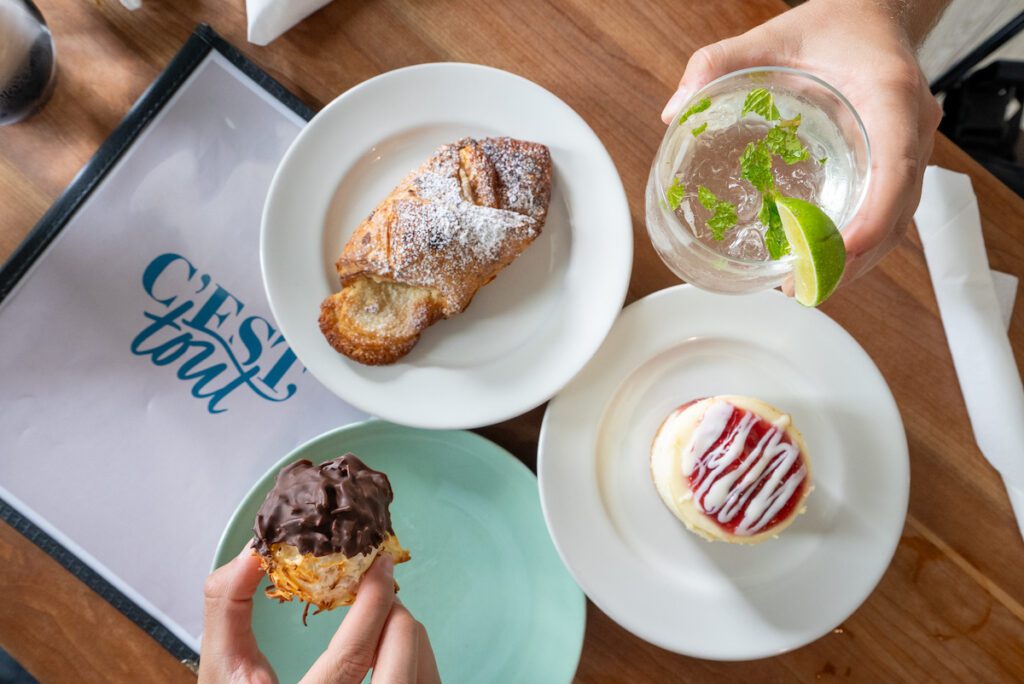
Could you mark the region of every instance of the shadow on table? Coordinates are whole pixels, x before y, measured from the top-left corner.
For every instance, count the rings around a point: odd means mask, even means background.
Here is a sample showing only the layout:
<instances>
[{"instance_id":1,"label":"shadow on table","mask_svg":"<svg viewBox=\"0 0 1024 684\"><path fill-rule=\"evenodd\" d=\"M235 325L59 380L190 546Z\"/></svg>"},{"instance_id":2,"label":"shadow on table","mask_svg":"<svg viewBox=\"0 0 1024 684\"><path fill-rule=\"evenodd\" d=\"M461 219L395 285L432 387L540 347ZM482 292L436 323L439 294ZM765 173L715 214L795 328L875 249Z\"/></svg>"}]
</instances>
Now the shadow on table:
<instances>
[{"instance_id":1,"label":"shadow on table","mask_svg":"<svg viewBox=\"0 0 1024 684\"><path fill-rule=\"evenodd\" d=\"M29 674L26 670L5 651L0 650L0 684L38 684L36 679Z\"/></svg>"}]
</instances>

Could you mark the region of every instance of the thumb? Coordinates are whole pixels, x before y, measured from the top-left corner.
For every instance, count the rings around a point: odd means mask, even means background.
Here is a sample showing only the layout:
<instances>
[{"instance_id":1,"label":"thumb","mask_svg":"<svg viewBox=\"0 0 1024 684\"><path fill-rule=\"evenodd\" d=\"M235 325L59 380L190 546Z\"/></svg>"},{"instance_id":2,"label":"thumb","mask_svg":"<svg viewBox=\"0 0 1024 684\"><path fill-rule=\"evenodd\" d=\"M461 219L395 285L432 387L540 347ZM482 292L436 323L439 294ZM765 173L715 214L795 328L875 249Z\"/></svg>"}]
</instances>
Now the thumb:
<instances>
[{"instance_id":1,"label":"thumb","mask_svg":"<svg viewBox=\"0 0 1024 684\"><path fill-rule=\"evenodd\" d=\"M256 646L251 627L253 596L264 574L251 547L247 544L237 557L211 574L205 583L204 628L202 650L204 656L211 651L224 654L242 651Z\"/></svg>"},{"instance_id":2,"label":"thumb","mask_svg":"<svg viewBox=\"0 0 1024 684\"><path fill-rule=\"evenodd\" d=\"M737 70L749 67L769 65L777 62L778 57L765 45L765 41L751 34L759 29L755 29L751 32L702 47L691 56L675 92L666 105L660 118L667 124L678 114L684 104L700 89L716 78Z\"/></svg>"}]
</instances>

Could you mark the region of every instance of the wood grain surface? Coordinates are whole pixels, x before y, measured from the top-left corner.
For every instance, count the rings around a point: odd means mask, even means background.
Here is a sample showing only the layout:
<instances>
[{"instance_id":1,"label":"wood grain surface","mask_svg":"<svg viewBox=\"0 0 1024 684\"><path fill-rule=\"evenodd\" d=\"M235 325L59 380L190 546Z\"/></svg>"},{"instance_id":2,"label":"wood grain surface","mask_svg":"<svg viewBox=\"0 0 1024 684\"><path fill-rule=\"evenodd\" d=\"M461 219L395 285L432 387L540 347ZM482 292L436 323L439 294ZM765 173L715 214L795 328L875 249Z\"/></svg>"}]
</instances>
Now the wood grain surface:
<instances>
[{"instance_id":1,"label":"wood grain surface","mask_svg":"<svg viewBox=\"0 0 1024 684\"><path fill-rule=\"evenodd\" d=\"M636 249L630 301L677 282L653 252L643 224L643 189L650 163L664 130L658 115L691 53L703 44L746 30L786 8L779 0L721 0L708 12L688 11L685 3L564 0L483 3L451 0L336 1L265 49L247 44L242 0L146 0L143 9L131 14L114 1L38 0L55 33L60 79L52 102L32 120L0 131L0 259L6 258L200 22L206 22L311 105L318 108L349 87L389 69L429 61L473 61L514 71L555 92L584 117L608 147L623 179L631 205ZM843 289L822 308L862 343L891 386L906 425L912 468L910 512L895 559L872 597L835 632L793 653L753 663L716 663L675 655L636 639L591 605L578 682L1024 681L1024 548L1001 481L975 446L917 237L912 231L898 249L870 274ZM0 548L5 594L0 611L0 643L43 682L187 682L195 678L149 637L11 528L0 524ZM1024 203L944 138L937 143L933 162L971 175L979 200L992 267L1024 277ZM533 466L542 409L481 431ZM1024 368L1024 297L1018 297L1011 332L1018 365Z\"/></svg>"}]
</instances>

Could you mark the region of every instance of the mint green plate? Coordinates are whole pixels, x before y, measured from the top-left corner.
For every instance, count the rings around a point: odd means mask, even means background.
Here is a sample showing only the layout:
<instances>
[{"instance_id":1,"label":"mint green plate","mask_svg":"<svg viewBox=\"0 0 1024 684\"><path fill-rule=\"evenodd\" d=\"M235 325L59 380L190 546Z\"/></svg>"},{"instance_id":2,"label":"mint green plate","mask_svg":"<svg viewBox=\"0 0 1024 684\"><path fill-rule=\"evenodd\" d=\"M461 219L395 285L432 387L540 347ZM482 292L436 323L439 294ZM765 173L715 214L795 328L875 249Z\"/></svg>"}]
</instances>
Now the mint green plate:
<instances>
[{"instance_id":1,"label":"mint green plate","mask_svg":"<svg viewBox=\"0 0 1024 684\"><path fill-rule=\"evenodd\" d=\"M233 515L219 543L213 567L218 567L233 558L250 538L255 515L281 467L303 457L317 463L351 451L371 466L388 474L395 496L391 509L394 530L413 560L395 567L402 601L428 631L444 682L570 682L579 660L585 625L585 597L564 568L546 531L534 475L511 454L480 436L467 432L417 430L374 420L334 430L303 444L280 461L252 488ZM325 648L347 610L343 608L309 617L307 628L301 622L303 603L280 603L263 597L262 586L255 599L253 626L257 640L282 682L296 682Z\"/></svg>"}]
</instances>

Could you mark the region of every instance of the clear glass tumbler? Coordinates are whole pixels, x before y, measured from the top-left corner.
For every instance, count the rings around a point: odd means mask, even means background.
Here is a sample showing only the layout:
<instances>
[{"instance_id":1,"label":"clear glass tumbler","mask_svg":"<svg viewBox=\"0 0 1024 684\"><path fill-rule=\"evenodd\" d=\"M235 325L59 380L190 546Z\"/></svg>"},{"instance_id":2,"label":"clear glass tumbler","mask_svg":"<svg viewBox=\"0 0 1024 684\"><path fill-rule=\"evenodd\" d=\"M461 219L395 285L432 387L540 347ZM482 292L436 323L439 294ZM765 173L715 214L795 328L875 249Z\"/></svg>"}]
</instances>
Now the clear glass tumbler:
<instances>
[{"instance_id":1,"label":"clear glass tumbler","mask_svg":"<svg viewBox=\"0 0 1024 684\"><path fill-rule=\"evenodd\" d=\"M791 270L791 256L770 260L764 244L765 227L758 219L762 196L740 173L740 157L749 143L762 138L775 123L753 113L742 114L744 102L753 89L767 89L771 94L780 120L798 120L797 134L810 154L806 159L789 165L776 157L772 163L772 173L778 193L814 202L843 230L858 210L867 192L871 167L869 142L860 118L846 98L832 86L809 73L785 67L758 67L730 73L708 84L683 105L668 128L651 169L646 192L646 222L651 241L664 262L677 276L703 289L726 294L742 294L779 286ZM699 201L698 188L702 185L736 207L737 223L720 239L714 239L706 224L712 213ZM670 205L665 192L674 186L683 188ZM682 121L683 113L698 109Z\"/></svg>"},{"instance_id":2,"label":"clear glass tumbler","mask_svg":"<svg viewBox=\"0 0 1024 684\"><path fill-rule=\"evenodd\" d=\"M31 0L0 0L0 125L15 123L30 116L45 104L52 92L56 73L55 51L52 36L40 12Z\"/></svg>"}]
</instances>

